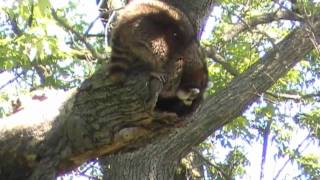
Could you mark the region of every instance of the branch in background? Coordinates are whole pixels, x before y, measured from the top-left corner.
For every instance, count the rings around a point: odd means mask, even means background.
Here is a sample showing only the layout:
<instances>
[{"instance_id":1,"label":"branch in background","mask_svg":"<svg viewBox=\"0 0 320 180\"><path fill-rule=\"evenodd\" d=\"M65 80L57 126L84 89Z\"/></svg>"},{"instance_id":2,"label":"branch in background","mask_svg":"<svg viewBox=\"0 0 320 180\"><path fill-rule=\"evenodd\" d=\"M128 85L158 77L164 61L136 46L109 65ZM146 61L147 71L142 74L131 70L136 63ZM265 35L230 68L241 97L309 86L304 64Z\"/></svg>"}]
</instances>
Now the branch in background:
<instances>
[{"instance_id":1,"label":"branch in background","mask_svg":"<svg viewBox=\"0 0 320 180\"><path fill-rule=\"evenodd\" d=\"M100 17L100 15L98 15L89 25L87 29L84 34L84 36L87 36L92 28L93 26Z\"/></svg>"},{"instance_id":2,"label":"branch in background","mask_svg":"<svg viewBox=\"0 0 320 180\"><path fill-rule=\"evenodd\" d=\"M51 9L51 13L53 17L58 23L59 24L68 31L69 31L75 35L86 47L90 52L94 58L101 60L105 59L107 57L97 52L92 45L87 42L86 37L81 34L73 29L73 28L57 15L56 11L53 9Z\"/></svg>"},{"instance_id":3,"label":"branch in background","mask_svg":"<svg viewBox=\"0 0 320 180\"><path fill-rule=\"evenodd\" d=\"M25 73L27 71L23 71L20 73L16 74L14 78L10 79L8 82L1 86L0 85L0 90L4 88L8 85L12 83L17 80L17 79L21 77L21 75Z\"/></svg>"},{"instance_id":4,"label":"branch in background","mask_svg":"<svg viewBox=\"0 0 320 180\"><path fill-rule=\"evenodd\" d=\"M219 55L213 47L208 47L210 48L206 48L205 50L207 57L211 58L214 61L218 63L229 73L234 76L238 76L239 74L239 72L229 64L227 62L221 55Z\"/></svg>"},{"instance_id":5,"label":"branch in background","mask_svg":"<svg viewBox=\"0 0 320 180\"><path fill-rule=\"evenodd\" d=\"M85 169L80 168L82 167L78 168L77 167L76 174L80 175L78 176L83 176L88 178L89 179L93 179L91 180L97 179L96 177L88 175L87 174L88 171L93 169L95 165L98 165L98 161L96 158L94 161L86 164L85 167L86 165Z\"/></svg>"},{"instance_id":6,"label":"branch in background","mask_svg":"<svg viewBox=\"0 0 320 180\"><path fill-rule=\"evenodd\" d=\"M302 101L309 98L320 97L320 92L310 94L302 95L296 94L292 94L278 93L276 94L269 92L264 93L269 96L273 97L280 100L289 100L298 101Z\"/></svg>"},{"instance_id":7,"label":"branch in background","mask_svg":"<svg viewBox=\"0 0 320 180\"><path fill-rule=\"evenodd\" d=\"M309 144L308 143L302 151L301 149L301 152L299 152L304 143L307 141L310 136L309 133L300 143L294 151L298 153L299 153L303 152ZM283 165L279 170L276 175L273 179L278 179L279 176L282 172L286 166L286 165L293 159L289 156L285 163Z\"/></svg>"},{"instance_id":8,"label":"branch in background","mask_svg":"<svg viewBox=\"0 0 320 180\"><path fill-rule=\"evenodd\" d=\"M239 75L240 73L228 63L227 62L221 55L217 53L215 49L212 47L207 47L209 48L205 48L205 50L207 57L211 58L213 61L219 64L229 73L233 76L235 77ZM320 92L316 93L308 94L304 95L294 94L290 94L280 93L276 94L267 91L265 94L266 95L272 99L277 98L275 99L286 101L286 100L301 101L311 98L320 97ZM273 39L270 39L270 41L272 40L273 42ZM274 43L274 47L276 47Z\"/></svg>"},{"instance_id":9,"label":"branch in background","mask_svg":"<svg viewBox=\"0 0 320 180\"><path fill-rule=\"evenodd\" d=\"M32 0L31 5L31 15L29 17L28 22L25 26L25 29L28 27L26 26L31 27L32 25L32 24L34 16L34 3Z\"/></svg>"},{"instance_id":10,"label":"branch in background","mask_svg":"<svg viewBox=\"0 0 320 180\"><path fill-rule=\"evenodd\" d=\"M115 11L117 11L124 8L122 6L121 8L113 9L109 9L101 8L99 9L100 13L99 17L100 17L102 22L106 24L107 24L110 18L110 15Z\"/></svg>"},{"instance_id":11,"label":"branch in background","mask_svg":"<svg viewBox=\"0 0 320 180\"><path fill-rule=\"evenodd\" d=\"M116 11L117 11L123 8L123 6L119 7L121 8L113 8L109 9L109 6L106 10L106 8L100 8L100 14L101 20L105 28L105 43L106 45L110 45L111 44L110 40L111 38L111 32L115 24L117 15Z\"/></svg>"},{"instance_id":12,"label":"branch in background","mask_svg":"<svg viewBox=\"0 0 320 180\"><path fill-rule=\"evenodd\" d=\"M203 156L201 152L198 152L200 151L194 148L192 148L192 152L193 152L209 167L214 167L217 171L219 175L220 173L220 176L224 177L224 179L229 180L233 179L227 174L226 173L226 172L217 165L212 162Z\"/></svg>"},{"instance_id":13,"label":"branch in background","mask_svg":"<svg viewBox=\"0 0 320 180\"><path fill-rule=\"evenodd\" d=\"M293 12L289 11L276 11L278 12L268 13L261 15L250 17L251 18L242 22L244 23L234 25L230 30L224 33L226 35L222 38L226 41L229 41L242 32L256 26L260 24L264 24L274 22L272 21L284 20L299 21L303 21L303 19L295 15Z\"/></svg>"},{"instance_id":14,"label":"branch in background","mask_svg":"<svg viewBox=\"0 0 320 180\"><path fill-rule=\"evenodd\" d=\"M270 36L267 34L269 33L259 30L254 31L258 34L260 34L267 39L267 41L271 43L272 44L272 48L276 48L277 47L276 44L276 40Z\"/></svg>"},{"instance_id":15,"label":"branch in background","mask_svg":"<svg viewBox=\"0 0 320 180\"><path fill-rule=\"evenodd\" d=\"M9 22L10 22L11 26L11 28L15 35L16 34L18 36L20 36L22 33L21 29L19 28L17 22L16 17L12 17L8 14L7 14Z\"/></svg>"},{"instance_id":16,"label":"branch in background","mask_svg":"<svg viewBox=\"0 0 320 180\"><path fill-rule=\"evenodd\" d=\"M307 25L306 31L307 31L314 46L314 47L318 54L320 54L320 41L319 32L317 35L317 32L313 24L315 24L312 22L316 21L316 17L305 17L306 21L305 21Z\"/></svg>"},{"instance_id":17,"label":"branch in background","mask_svg":"<svg viewBox=\"0 0 320 180\"><path fill-rule=\"evenodd\" d=\"M23 31L19 28L17 21L17 19L13 14L13 17L10 16L9 13L7 13L8 19L11 25L11 28L15 35L16 34L18 36L22 35ZM23 29L26 29L27 27L31 27L34 17L34 4L32 0L31 9L30 15L28 19L28 20Z\"/></svg>"},{"instance_id":18,"label":"branch in background","mask_svg":"<svg viewBox=\"0 0 320 180\"><path fill-rule=\"evenodd\" d=\"M40 79L40 84L43 85L45 84L46 80L46 74L47 76L46 72L46 68L42 65L35 65L34 67L36 72L38 75Z\"/></svg>"},{"instance_id":19,"label":"branch in background","mask_svg":"<svg viewBox=\"0 0 320 180\"><path fill-rule=\"evenodd\" d=\"M320 97L320 92L316 93L309 94L303 95L295 94L291 94L279 93L275 94L267 91L266 93L265 91L265 95L270 98L270 102L274 102L271 100L275 98L278 100L280 100L287 101L285 100L302 101L311 98ZM235 77L239 75L240 73L228 63L227 62L221 55L217 53L213 47L207 47L209 48L205 48L206 55L214 61L219 64L229 73Z\"/></svg>"},{"instance_id":20,"label":"branch in background","mask_svg":"<svg viewBox=\"0 0 320 180\"><path fill-rule=\"evenodd\" d=\"M273 123L273 119L268 119L267 125L263 130L263 137L262 154L261 162L260 173L260 180L264 179L264 171L266 159L268 146L270 132L272 121Z\"/></svg>"},{"instance_id":21,"label":"branch in background","mask_svg":"<svg viewBox=\"0 0 320 180\"><path fill-rule=\"evenodd\" d=\"M84 36L89 38L92 37L105 37L105 34L87 34Z\"/></svg>"}]
</instances>

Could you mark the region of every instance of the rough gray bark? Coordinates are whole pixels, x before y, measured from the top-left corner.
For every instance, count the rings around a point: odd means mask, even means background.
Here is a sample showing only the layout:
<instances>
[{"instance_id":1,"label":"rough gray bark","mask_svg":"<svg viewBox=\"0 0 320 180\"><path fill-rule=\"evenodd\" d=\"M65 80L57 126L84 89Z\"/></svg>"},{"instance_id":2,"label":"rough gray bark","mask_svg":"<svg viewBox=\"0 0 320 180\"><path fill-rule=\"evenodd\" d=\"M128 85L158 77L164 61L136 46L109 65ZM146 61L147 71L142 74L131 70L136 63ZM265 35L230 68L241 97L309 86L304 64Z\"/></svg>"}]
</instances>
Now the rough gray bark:
<instances>
[{"instance_id":1,"label":"rough gray bark","mask_svg":"<svg viewBox=\"0 0 320 180\"><path fill-rule=\"evenodd\" d=\"M207 99L197 113L191 118L190 122L185 126L178 128L168 136L164 138L154 140L147 148L160 149L162 154L170 154L167 158L175 161L184 156L190 151L192 147L198 144L220 127L242 114L242 112L264 92L274 84L278 79L284 75L312 49L313 45L308 36L303 28L298 28L290 33L285 39L278 43L274 50L271 51L264 56L255 64L245 72L237 77L225 88L218 92L214 96ZM120 157L117 157L118 161L115 163L126 161ZM138 160L139 157L135 158L131 156L130 162ZM155 162L157 159L143 159L146 161L150 161ZM131 171L136 171L135 166L131 166ZM120 167L117 171L124 173ZM320 28L320 24L317 22L317 28ZM148 153L144 154L149 158ZM168 179L173 179L173 175ZM129 163L129 160L125 162Z\"/></svg>"},{"instance_id":2,"label":"rough gray bark","mask_svg":"<svg viewBox=\"0 0 320 180\"><path fill-rule=\"evenodd\" d=\"M27 115L29 111L20 112L13 116L0 122L0 179L51 179L61 173L68 171L86 161L98 156L122 153L108 159L113 168L113 162L123 164L124 168L120 168L110 174L125 180L126 173L132 174L136 177L172 179L174 167L180 158L184 156L193 146L201 142L219 127L237 117L260 95L269 88L292 67L307 53L312 49L313 45L303 27L291 32L285 39L278 43L275 49L267 53L264 57L245 72L237 77L223 89L205 101L200 109L191 117L183 121L170 114L152 112L157 95L161 89L161 83L157 81L152 81L144 74L132 75L124 85L118 86L110 84L104 66L89 79L85 81L79 89L64 99L70 98L61 106L61 102L54 104L46 109L39 109L38 113L32 113ZM206 13L193 13L199 15L207 15L213 1L207 0L198 0L193 6L207 7ZM206 16L195 20L197 27L201 25ZM193 12L192 0L184 1L186 6L192 5L189 13ZM318 20L313 28L320 34L320 24ZM149 170L147 175L139 175L140 170ZM149 87L159 87L157 92L152 92ZM134 163L126 165L126 163L136 161L138 165L135 169ZM175 126L178 120L179 127ZM39 120L32 123L31 120ZM175 124L170 126L168 122Z\"/></svg>"},{"instance_id":3,"label":"rough gray bark","mask_svg":"<svg viewBox=\"0 0 320 180\"><path fill-rule=\"evenodd\" d=\"M314 47L308 38L309 36L302 27L293 31L271 51L264 56L254 65L244 73L232 81L229 86L217 93L215 96L208 99L201 110L193 116L193 120L186 126L180 128L173 132L166 138L159 142L150 145L133 153L127 154L120 154L112 156L108 156L101 159L100 163L107 167L114 167L103 169L104 173L104 179L162 179L157 175L160 174L168 179L174 179L175 172L171 168L177 169L177 162L189 152L193 146L200 143L218 128L224 124L229 122L238 116L253 102L277 81L281 77L287 73L293 66L303 58L303 56ZM252 21L252 26L265 22L271 22L279 17L265 20L257 17L257 21ZM168 169L159 165L163 161L167 161ZM155 167L158 169L141 169L141 166L151 167ZM290 19L289 13L285 14L283 18ZM140 176L133 176L134 173L140 173ZM236 30L238 30L238 26L235 26ZM240 32L236 31L233 35ZM210 126L214 129L209 130ZM228 33L225 37L229 37ZM142 157L140 153L144 153Z\"/></svg>"},{"instance_id":4,"label":"rough gray bark","mask_svg":"<svg viewBox=\"0 0 320 180\"><path fill-rule=\"evenodd\" d=\"M151 179L164 180L168 180L173 179L178 162L176 159L170 159L171 155L167 153L162 152L163 149L154 146L146 148L130 153L123 154L119 154L114 156L110 156L107 161L102 161L105 166L104 169L106 169L107 173L104 173L104 179L115 179L120 180L124 179L137 180Z\"/></svg>"}]
</instances>

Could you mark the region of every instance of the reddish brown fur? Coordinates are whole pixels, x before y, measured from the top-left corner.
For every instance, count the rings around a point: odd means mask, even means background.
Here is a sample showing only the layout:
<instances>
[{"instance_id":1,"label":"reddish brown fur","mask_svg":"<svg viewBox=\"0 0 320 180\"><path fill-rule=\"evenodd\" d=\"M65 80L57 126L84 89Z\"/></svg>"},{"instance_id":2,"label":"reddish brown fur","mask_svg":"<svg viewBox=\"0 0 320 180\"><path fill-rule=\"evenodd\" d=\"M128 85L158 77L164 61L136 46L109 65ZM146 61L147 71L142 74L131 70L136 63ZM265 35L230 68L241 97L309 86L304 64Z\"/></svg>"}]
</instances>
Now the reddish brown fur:
<instances>
[{"instance_id":1,"label":"reddish brown fur","mask_svg":"<svg viewBox=\"0 0 320 180\"><path fill-rule=\"evenodd\" d=\"M188 48L187 48L183 56L186 60L185 59L185 64L183 70L181 81L179 87L179 89L184 89L186 90L192 88L198 88L200 91L201 96L205 90L207 86L208 80L208 71L206 62L205 57L203 53L200 48L200 45L194 43Z\"/></svg>"},{"instance_id":2,"label":"reddish brown fur","mask_svg":"<svg viewBox=\"0 0 320 180\"><path fill-rule=\"evenodd\" d=\"M139 71L144 70L159 73L164 73L167 71L163 68L167 63L169 59L172 59L174 54L183 50L186 45L190 42L193 36L192 28L187 18L179 10L159 1L150 0L148 1L139 1L130 3L121 11L115 27L113 31L111 42L112 50L109 72L112 80L116 82L122 81L131 70Z\"/></svg>"},{"instance_id":3,"label":"reddish brown fur","mask_svg":"<svg viewBox=\"0 0 320 180\"><path fill-rule=\"evenodd\" d=\"M175 112L180 116L188 115L195 111L202 101L204 92L207 86L208 80L208 71L206 62L205 57L198 44L197 43L193 43L180 55L179 59L182 59L183 61L182 73L172 81L174 83L170 83L166 84L164 89L160 96L156 107L158 110L163 111ZM183 91L186 95L190 94L189 92L194 88L196 88L201 92L194 97L186 97L182 99L176 95L179 91ZM193 104L188 105L183 101L190 98L191 98ZM176 63L176 66L180 66L180 63ZM180 83L176 83L177 80ZM175 67L179 70L180 68Z\"/></svg>"},{"instance_id":4,"label":"reddish brown fur","mask_svg":"<svg viewBox=\"0 0 320 180\"><path fill-rule=\"evenodd\" d=\"M145 0L143 1L134 1L122 10L112 34L112 51L109 71L111 78L114 82L121 82L133 71L138 72L147 71L153 74L162 73L166 75L168 79L159 97L156 109L163 111L174 112L181 116L187 115L195 111L203 98L203 94L207 84L208 78L207 68L204 56L199 49L199 45L193 39L194 34L193 29L185 15L177 9L160 1ZM195 96L190 97L190 92L194 89L198 89L200 93ZM187 94L182 98L177 96L178 91ZM184 99L189 99L192 103L187 105Z\"/></svg>"}]
</instances>

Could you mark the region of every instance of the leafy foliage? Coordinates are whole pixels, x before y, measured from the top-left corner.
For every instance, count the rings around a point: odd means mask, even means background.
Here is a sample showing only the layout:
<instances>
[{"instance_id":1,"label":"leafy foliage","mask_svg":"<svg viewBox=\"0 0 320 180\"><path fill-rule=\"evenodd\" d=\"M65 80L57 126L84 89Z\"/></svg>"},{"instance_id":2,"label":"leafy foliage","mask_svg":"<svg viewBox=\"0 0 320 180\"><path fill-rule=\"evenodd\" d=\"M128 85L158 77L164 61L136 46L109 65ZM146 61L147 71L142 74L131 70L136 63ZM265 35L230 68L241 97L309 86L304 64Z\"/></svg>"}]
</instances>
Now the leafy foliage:
<instances>
[{"instance_id":1,"label":"leafy foliage","mask_svg":"<svg viewBox=\"0 0 320 180\"><path fill-rule=\"evenodd\" d=\"M285 161L298 162L299 166L291 165L301 170L300 177L317 177L317 170L319 163L319 157L307 158L309 157L304 151L309 148L319 148L319 144L314 144L309 147L307 142L319 142L319 96L318 92L319 88L319 76L318 66L319 52L315 50L309 53L294 69L289 71L287 75L275 83L273 87L266 93L261 95L260 100L252 105L243 116L239 117L216 132L213 140L215 149L223 148L227 152L231 153L235 149L237 149L245 154L252 154L253 152L263 148L263 144L267 142L267 157L274 156L274 162L280 162L276 173L266 170L262 173L269 174L267 178L281 178L286 167L291 166ZM291 11L294 6L302 10L309 15L315 14L316 9L319 8L319 4L314 4L310 1L298 1L297 6L287 1L263 1L263 3L256 1L226 1L220 0L221 14L213 14L220 19L215 20L214 30L210 39L203 40L206 47L214 46L217 52L229 66L225 66L217 56L210 60L216 63L210 64L210 79L213 84L213 88L209 92L212 94L225 86L234 76L233 71L230 71L230 67L234 70L239 73L243 72L267 52L274 48L276 43L285 36L294 28L300 25L299 21L285 20L273 20L262 22L267 19L261 19L265 14L274 13L278 11ZM221 156L218 157L213 154L219 154L219 150L213 150L211 158L212 162L221 162ZM222 161L228 165L222 167L232 167L232 163L226 158ZM296 172L288 172L292 178L298 175ZM232 177L241 177L240 172L233 175ZM259 21L259 24L250 25L253 21ZM247 177L251 177L260 178L249 173ZM248 161L258 161L250 157ZM237 32L237 28L241 29L243 24L243 30ZM206 144L205 147L212 148ZM211 167L216 170L219 168ZM217 62L214 58L218 58ZM225 153L221 153L226 157Z\"/></svg>"},{"instance_id":2,"label":"leafy foliage","mask_svg":"<svg viewBox=\"0 0 320 180\"><path fill-rule=\"evenodd\" d=\"M1 17L5 17L1 23L5 25L0 29L0 69L17 74L22 70L22 75L23 81L27 82L32 88L43 87L51 87L67 89L78 86L82 80L93 72L95 64L91 64L94 60L89 59L90 55L80 40L75 38L74 35L64 29L52 16L52 5L48 0L34 1L26 1L19 3L12 3L7 6L1 8ZM70 18L74 17L81 18L81 14L76 13L75 8L71 6L63 10L59 10L59 15ZM82 20L73 26L75 32L83 33L90 23ZM84 71L81 71L82 67L86 67ZM80 66L81 68L77 71Z\"/></svg>"}]
</instances>

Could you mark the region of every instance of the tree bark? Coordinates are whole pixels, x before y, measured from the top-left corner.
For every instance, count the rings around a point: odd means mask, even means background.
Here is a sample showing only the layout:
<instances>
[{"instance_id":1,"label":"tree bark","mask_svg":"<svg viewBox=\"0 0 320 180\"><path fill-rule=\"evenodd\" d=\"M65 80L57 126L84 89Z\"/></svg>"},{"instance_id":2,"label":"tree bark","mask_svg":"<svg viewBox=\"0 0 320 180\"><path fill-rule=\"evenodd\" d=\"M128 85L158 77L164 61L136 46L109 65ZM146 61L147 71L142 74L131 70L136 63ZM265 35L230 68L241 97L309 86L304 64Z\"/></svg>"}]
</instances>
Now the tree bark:
<instances>
[{"instance_id":1,"label":"tree bark","mask_svg":"<svg viewBox=\"0 0 320 180\"><path fill-rule=\"evenodd\" d=\"M273 85L278 79L284 75L312 49L313 45L303 26L293 31L255 64L228 84L225 88L216 93L213 97L209 97L192 117L181 119L169 113L154 112L153 109L162 86L161 82L151 79L145 74L132 74L123 85L113 85L108 78L106 71L107 65L104 66L82 84L80 88L67 96L55 95L55 99L62 99L58 102L46 100L40 103L36 112L31 109L27 109L8 118L0 121L0 179L52 179L58 175L71 169L90 159L104 155L115 154L107 159L113 169L115 163L119 164L128 169L126 172L138 178L172 179L176 164L180 158L186 155L192 147L198 144L223 125L238 116L265 91ZM212 8L212 0L187 0L182 3L176 0L170 2L190 10L189 14L200 33L206 18ZM110 171L110 177L130 177L125 174L118 175L116 171ZM320 31L319 18L314 25L318 37ZM139 175L142 171L146 170L146 174Z\"/></svg>"},{"instance_id":2,"label":"tree bark","mask_svg":"<svg viewBox=\"0 0 320 180\"><path fill-rule=\"evenodd\" d=\"M104 165L103 170L104 168L104 179L109 180L109 179L126 180L130 179L131 180L157 179L158 180L170 180L174 178L176 168L178 164L178 160L167 158L171 155L162 152L163 149L152 146L152 147L140 149L140 150L130 153L121 154L113 155L101 161Z\"/></svg>"},{"instance_id":3,"label":"tree bark","mask_svg":"<svg viewBox=\"0 0 320 180\"><path fill-rule=\"evenodd\" d=\"M140 155L131 154L129 158L121 154L113 156L108 156L102 159L102 163L115 167L119 167L114 171L125 173L121 168L123 164L129 164L132 162L138 162L146 165L152 167L152 162L157 164L159 155L165 157L171 167L183 157L190 151L192 147L200 143L217 129L242 114L245 109L275 83L275 81L283 76L313 48L313 45L303 26L291 32L288 36L278 43L276 47L265 55L255 64L245 72L236 78L224 89L219 92L217 92L215 96L208 98L198 112L191 118L190 123L183 127L177 129L167 137L148 146L141 150L146 158L142 160ZM174 179L174 171L158 166L153 166L159 168L160 172L165 174L167 179ZM133 165L124 170L127 172L142 172L139 166ZM104 173L108 175L112 174L114 169L107 169ZM150 177L140 178L143 179L157 179L155 175ZM131 179L129 175L123 179ZM316 27L320 27L319 21ZM154 153L158 156L153 157ZM177 165L172 167L176 169ZM171 177L167 175L171 173Z\"/></svg>"}]
</instances>

